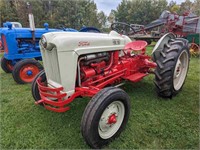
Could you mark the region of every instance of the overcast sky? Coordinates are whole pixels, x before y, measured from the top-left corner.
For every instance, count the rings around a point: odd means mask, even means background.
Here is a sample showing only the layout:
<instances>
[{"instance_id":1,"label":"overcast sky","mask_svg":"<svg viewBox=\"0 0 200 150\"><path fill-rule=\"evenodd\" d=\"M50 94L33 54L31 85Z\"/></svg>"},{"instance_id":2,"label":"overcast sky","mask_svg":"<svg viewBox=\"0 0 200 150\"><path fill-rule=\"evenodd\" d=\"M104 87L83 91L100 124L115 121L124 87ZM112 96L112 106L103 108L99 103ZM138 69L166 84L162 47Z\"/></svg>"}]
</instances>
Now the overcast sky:
<instances>
[{"instance_id":1,"label":"overcast sky","mask_svg":"<svg viewBox=\"0 0 200 150\"><path fill-rule=\"evenodd\" d=\"M105 11L103 12L107 15L109 15L111 10L114 9L116 10L117 6L121 3L122 0L94 0L94 1L97 5L98 12L101 11ZM177 4L179 4L185 1L186 0L173 0L176 1ZM169 4L169 2L172 0L167 0ZM190 0L193 1L195 0Z\"/></svg>"}]
</instances>

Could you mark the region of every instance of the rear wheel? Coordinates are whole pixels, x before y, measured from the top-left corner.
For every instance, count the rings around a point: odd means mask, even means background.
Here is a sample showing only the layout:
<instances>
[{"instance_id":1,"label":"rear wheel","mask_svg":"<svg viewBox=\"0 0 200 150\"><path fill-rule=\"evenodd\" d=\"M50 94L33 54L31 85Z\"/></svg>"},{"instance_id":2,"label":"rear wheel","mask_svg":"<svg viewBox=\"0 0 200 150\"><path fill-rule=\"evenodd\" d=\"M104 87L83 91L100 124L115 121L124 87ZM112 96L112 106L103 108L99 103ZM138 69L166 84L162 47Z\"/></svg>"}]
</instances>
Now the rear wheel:
<instances>
[{"instance_id":1,"label":"rear wheel","mask_svg":"<svg viewBox=\"0 0 200 150\"><path fill-rule=\"evenodd\" d=\"M22 60L17 63L14 67L12 73L13 77L16 82L20 84L31 83L34 79L37 74L43 69L42 65L37 61L33 59L24 59L26 60Z\"/></svg>"},{"instance_id":2,"label":"rear wheel","mask_svg":"<svg viewBox=\"0 0 200 150\"><path fill-rule=\"evenodd\" d=\"M157 67L155 71L155 83L158 95L162 97L166 97L171 98L178 93L181 89L183 85L187 75L187 73L189 66L189 49L187 45L184 41L185 40L175 39L169 41L169 43L164 45L164 49L160 52L160 57L156 59Z\"/></svg>"},{"instance_id":3,"label":"rear wheel","mask_svg":"<svg viewBox=\"0 0 200 150\"><path fill-rule=\"evenodd\" d=\"M84 138L88 145L92 147L93 148L101 148L106 145L115 138L118 137L123 130L128 121L130 109L130 99L128 95L122 90L118 88L110 87L106 87L108 88L105 88L95 95L92 99L88 104L85 110L82 118L81 127L81 131Z\"/></svg>"},{"instance_id":4,"label":"rear wheel","mask_svg":"<svg viewBox=\"0 0 200 150\"><path fill-rule=\"evenodd\" d=\"M39 92L38 85L36 81L37 79L41 78L42 83L43 82L46 82L46 78L45 71L43 70L39 72L35 77L32 83L31 89L32 87L31 91L32 89L32 95L35 101L37 101L41 99Z\"/></svg>"},{"instance_id":5,"label":"rear wheel","mask_svg":"<svg viewBox=\"0 0 200 150\"><path fill-rule=\"evenodd\" d=\"M7 59L3 56L1 59L1 67L3 71L7 73L11 73L13 69L12 61Z\"/></svg>"}]
</instances>

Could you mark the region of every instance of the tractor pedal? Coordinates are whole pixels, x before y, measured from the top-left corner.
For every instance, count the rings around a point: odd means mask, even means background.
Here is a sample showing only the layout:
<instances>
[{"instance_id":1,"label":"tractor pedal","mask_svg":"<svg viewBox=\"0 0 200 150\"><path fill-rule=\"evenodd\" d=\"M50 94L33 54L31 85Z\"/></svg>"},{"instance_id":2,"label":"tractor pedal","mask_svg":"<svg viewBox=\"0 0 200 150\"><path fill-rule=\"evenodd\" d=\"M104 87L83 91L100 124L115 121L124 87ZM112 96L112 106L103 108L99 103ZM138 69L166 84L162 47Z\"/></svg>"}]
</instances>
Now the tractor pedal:
<instances>
[{"instance_id":1,"label":"tractor pedal","mask_svg":"<svg viewBox=\"0 0 200 150\"><path fill-rule=\"evenodd\" d=\"M143 79L143 77L147 76L149 74L143 73L136 73L129 76L123 78L132 82L137 82Z\"/></svg>"}]
</instances>

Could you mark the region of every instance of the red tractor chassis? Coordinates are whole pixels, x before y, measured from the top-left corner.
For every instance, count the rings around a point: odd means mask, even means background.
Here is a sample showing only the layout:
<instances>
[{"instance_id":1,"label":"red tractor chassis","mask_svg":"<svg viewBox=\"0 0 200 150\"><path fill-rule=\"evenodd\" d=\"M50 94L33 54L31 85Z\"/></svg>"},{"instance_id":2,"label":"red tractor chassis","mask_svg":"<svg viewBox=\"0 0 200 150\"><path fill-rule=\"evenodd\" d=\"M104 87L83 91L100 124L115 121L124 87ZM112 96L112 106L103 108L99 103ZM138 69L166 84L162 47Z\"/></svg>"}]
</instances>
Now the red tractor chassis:
<instances>
[{"instance_id":1,"label":"red tractor chassis","mask_svg":"<svg viewBox=\"0 0 200 150\"><path fill-rule=\"evenodd\" d=\"M78 71L79 75L77 75L79 80L77 85L76 83L75 92L69 97L64 91L64 87L55 88L47 87L46 83L42 82L40 77L39 79L38 77L37 81L39 92L42 100L37 101L36 104L43 104L46 109L56 112L64 112L70 109L68 105L70 103L77 97L91 97L98 93L101 89L109 85L116 85L120 84L122 80L128 80L132 82L138 82L150 73L153 72L150 70L156 68L156 63L152 62L150 57L145 54L147 43L144 41L136 41L129 43L125 47L122 55L120 58L120 51L113 51L108 53L110 57L108 62L102 59L102 61L91 63L89 65L85 65L81 61L80 57L78 63L79 66Z\"/></svg>"}]
</instances>

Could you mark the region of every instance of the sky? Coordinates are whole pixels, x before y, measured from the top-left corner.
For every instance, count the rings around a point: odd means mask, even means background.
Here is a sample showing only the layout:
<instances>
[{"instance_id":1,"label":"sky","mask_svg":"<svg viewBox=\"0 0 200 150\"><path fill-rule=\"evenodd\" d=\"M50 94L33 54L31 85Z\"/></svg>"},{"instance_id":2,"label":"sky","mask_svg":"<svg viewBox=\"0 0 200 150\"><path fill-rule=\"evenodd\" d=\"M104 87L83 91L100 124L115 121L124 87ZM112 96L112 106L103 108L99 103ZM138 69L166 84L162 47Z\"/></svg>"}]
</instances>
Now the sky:
<instances>
[{"instance_id":1,"label":"sky","mask_svg":"<svg viewBox=\"0 0 200 150\"><path fill-rule=\"evenodd\" d=\"M95 2L97 6L98 12L101 11L102 11L108 16L109 15L111 10L114 9L116 9L119 4L120 4L122 0L94 0L94 2Z\"/></svg>"},{"instance_id":2,"label":"sky","mask_svg":"<svg viewBox=\"0 0 200 150\"><path fill-rule=\"evenodd\" d=\"M97 6L98 12L103 11L107 16L109 15L111 10L114 9L115 11L117 7L121 2L123 0L94 0L94 2L95 2ZM177 4L180 4L186 0L173 0L176 1ZM168 2L168 3L172 0L167 0ZM190 1L195 1L193 0L192 0Z\"/></svg>"}]
</instances>

